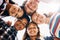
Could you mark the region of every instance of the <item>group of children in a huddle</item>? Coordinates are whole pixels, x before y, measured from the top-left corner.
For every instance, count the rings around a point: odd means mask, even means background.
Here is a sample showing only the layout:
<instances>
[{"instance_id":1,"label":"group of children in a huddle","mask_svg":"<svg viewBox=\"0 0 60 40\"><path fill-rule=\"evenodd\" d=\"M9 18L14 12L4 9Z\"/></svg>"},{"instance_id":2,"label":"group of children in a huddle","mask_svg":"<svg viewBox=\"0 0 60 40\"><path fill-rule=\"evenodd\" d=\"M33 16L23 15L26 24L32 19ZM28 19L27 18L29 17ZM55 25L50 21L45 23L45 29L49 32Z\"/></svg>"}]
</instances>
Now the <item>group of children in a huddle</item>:
<instances>
[{"instance_id":1,"label":"group of children in a huddle","mask_svg":"<svg viewBox=\"0 0 60 40\"><path fill-rule=\"evenodd\" d=\"M58 25L59 24L59 21L60 19L59 19L59 15L54 15L54 16L50 15L49 16L45 14L42 15L42 14L38 14L38 12L35 11L37 10L38 4L39 3L39 0L30 0L28 1L26 0L23 4L22 6L19 6L14 2L12 0L0 0L0 40L60 40L60 29L59 28L60 28L60 25ZM49 32L50 35L49 36L45 36L44 34L48 35ZM56 28L55 27L54 25L56 25ZM55 16L58 16L55 18ZM49 26L50 26L50 29L49 29ZM57 28L57 31L56 31L56 28ZM57 23L55 24L55 22ZM47 24L48 26L46 26ZM48 29L46 27L48 27ZM19 1L22 1L22 0ZM52 19L51 16L52 16ZM51 18L51 21L50 18ZM57 20L56 20L57 17ZM45 33L42 33L45 32ZM42 26L44 26L42 27ZM47 32L47 31L49 31ZM17 1L18 1L18 0ZM57 21L57 22L56 21ZM49 24L50 24L50 25ZM45 26L46 26L46 27ZM44 27L44 28L43 28ZM47 29L47 30L46 29ZM43 31L44 30L44 31ZM45 30L46 30L46 31ZM43 31L43 32L42 32ZM58 35L58 36L57 36Z\"/></svg>"}]
</instances>

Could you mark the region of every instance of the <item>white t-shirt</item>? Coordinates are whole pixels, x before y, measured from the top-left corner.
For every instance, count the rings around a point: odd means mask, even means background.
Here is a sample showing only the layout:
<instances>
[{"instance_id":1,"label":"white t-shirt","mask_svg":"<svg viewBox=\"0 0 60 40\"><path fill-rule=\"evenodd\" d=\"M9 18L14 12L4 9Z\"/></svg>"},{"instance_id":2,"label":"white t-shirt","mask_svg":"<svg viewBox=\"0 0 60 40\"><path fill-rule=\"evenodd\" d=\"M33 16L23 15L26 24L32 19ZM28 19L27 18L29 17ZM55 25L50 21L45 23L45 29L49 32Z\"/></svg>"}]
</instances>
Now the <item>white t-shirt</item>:
<instances>
[{"instance_id":1,"label":"white t-shirt","mask_svg":"<svg viewBox=\"0 0 60 40\"><path fill-rule=\"evenodd\" d=\"M24 28L23 30L19 30L17 33L17 39L19 40L23 40L23 37L26 29Z\"/></svg>"},{"instance_id":2,"label":"white t-shirt","mask_svg":"<svg viewBox=\"0 0 60 40\"><path fill-rule=\"evenodd\" d=\"M11 26L13 26L17 20L17 18L10 16L5 16L7 17L2 17L2 21L3 20L6 22L10 21L11 22L12 22Z\"/></svg>"}]
</instances>

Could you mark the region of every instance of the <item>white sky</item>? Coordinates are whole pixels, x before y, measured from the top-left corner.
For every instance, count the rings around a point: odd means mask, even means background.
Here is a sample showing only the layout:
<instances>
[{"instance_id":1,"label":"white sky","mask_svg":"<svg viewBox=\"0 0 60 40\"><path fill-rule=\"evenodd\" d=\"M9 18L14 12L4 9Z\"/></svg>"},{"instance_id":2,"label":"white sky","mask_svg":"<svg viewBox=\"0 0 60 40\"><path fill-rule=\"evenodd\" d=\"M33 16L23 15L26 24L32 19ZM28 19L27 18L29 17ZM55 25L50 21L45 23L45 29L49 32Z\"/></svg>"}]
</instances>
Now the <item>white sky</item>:
<instances>
[{"instance_id":1,"label":"white sky","mask_svg":"<svg viewBox=\"0 0 60 40\"><path fill-rule=\"evenodd\" d=\"M46 3L41 1L40 2L38 6L37 12L42 14L52 12L58 12L59 6L60 6L59 3L55 2Z\"/></svg>"},{"instance_id":2,"label":"white sky","mask_svg":"<svg viewBox=\"0 0 60 40\"><path fill-rule=\"evenodd\" d=\"M56 12L60 12L59 9L60 11L60 0L41 0L38 5L38 9L37 12L43 14L43 13ZM25 0L12 0L20 6L22 6L22 4L23 4Z\"/></svg>"}]
</instances>

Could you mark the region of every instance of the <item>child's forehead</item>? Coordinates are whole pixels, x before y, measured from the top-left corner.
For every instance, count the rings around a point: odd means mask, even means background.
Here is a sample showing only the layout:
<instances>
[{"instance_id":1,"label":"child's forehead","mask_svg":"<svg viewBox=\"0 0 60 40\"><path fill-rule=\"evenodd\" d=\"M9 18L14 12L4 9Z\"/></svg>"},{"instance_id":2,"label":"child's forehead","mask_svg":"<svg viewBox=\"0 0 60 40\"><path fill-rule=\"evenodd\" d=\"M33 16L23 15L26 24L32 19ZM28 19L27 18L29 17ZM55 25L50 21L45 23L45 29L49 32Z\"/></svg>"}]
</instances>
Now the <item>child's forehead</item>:
<instances>
[{"instance_id":1,"label":"child's forehead","mask_svg":"<svg viewBox=\"0 0 60 40\"><path fill-rule=\"evenodd\" d=\"M14 4L10 7L19 8L20 8L18 5Z\"/></svg>"},{"instance_id":2,"label":"child's forehead","mask_svg":"<svg viewBox=\"0 0 60 40\"><path fill-rule=\"evenodd\" d=\"M27 27L29 28L36 28L38 27L34 24L32 24Z\"/></svg>"},{"instance_id":3,"label":"child's forehead","mask_svg":"<svg viewBox=\"0 0 60 40\"><path fill-rule=\"evenodd\" d=\"M30 23L29 26L36 26L36 24L32 23Z\"/></svg>"},{"instance_id":4,"label":"child's forehead","mask_svg":"<svg viewBox=\"0 0 60 40\"><path fill-rule=\"evenodd\" d=\"M31 16L34 16L45 17L45 15L36 13L35 13Z\"/></svg>"}]
</instances>

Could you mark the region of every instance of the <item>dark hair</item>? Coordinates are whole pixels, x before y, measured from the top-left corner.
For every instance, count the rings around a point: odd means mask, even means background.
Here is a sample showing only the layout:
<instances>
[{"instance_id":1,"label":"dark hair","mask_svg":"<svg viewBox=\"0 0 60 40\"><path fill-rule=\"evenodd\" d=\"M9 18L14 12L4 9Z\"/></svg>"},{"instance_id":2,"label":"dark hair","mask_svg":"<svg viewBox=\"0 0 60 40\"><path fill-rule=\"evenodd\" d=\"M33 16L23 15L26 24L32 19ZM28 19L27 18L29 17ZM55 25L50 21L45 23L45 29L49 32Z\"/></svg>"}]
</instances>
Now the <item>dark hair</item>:
<instances>
[{"instance_id":1,"label":"dark hair","mask_svg":"<svg viewBox=\"0 0 60 40\"><path fill-rule=\"evenodd\" d=\"M29 16L24 13L25 14L21 17L17 19L21 19L26 18L29 24L30 20Z\"/></svg>"},{"instance_id":2,"label":"dark hair","mask_svg":"<svg viewBox=\"0 0 60 40\"><path fill-rule=\"evenodd\" d=\"M28 2L26 1L28 0L24 1L23 6L26 6L24 5Z\"/></svg>"},{"instance_id":3,"label":"dark hair","mask_svg":"<svg viewBox=\"0 0 60 40\"><path fill-rule=\"evenodd\" d=\"M3 16L9 16L9 12L5 9L5 11L0 15Z\"/></svg>"},{"instance_id":4,"label":"dark hair","mask_svg":"<svg viewBox=\"0 0 60 40\"><path fill-rule=\"evenodd\" d=\"M16 3L11 0L9 0L9 3L14 4Z\"/></svg>"},{"instance_id":5,"label":"dark hair","mask_svg":"<svg viewBox=\"0 0 60 40\"><path fill-rule=\"evenodd\" d=\"M30 39L29 34L28 36L27 30L28 26L32 23L36 25L38 29L37 38L35 39L39 39L40 35L39 27L38 27L36 23L32 22L31 22L27 25L26 29L23 39L23 40L28 39Z\"/></svg>"}]
</instances>

